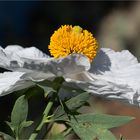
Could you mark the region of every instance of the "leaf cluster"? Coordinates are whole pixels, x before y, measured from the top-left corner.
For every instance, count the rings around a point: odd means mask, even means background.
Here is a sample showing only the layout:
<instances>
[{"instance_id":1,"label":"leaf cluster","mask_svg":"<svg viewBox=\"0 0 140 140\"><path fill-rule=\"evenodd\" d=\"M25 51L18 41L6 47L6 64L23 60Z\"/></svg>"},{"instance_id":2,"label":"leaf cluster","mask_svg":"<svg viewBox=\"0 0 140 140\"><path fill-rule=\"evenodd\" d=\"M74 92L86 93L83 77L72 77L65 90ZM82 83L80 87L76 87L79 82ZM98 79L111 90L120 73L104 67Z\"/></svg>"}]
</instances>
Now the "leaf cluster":
<instances>
[{"instance_id":1,"label":"leaf cluster","mask_svg":"<svg viewBox=\"0 0 140 140\"><path fill-rule=\"evenodd\" d=\"M93 113L89 114L81 114L79 109L84 106L89 105L88 103L88 99L89 99L91 95L89 93L82 91L77 95L70 98L71 99L63 100L61 99L58 94L62 86L62 85L65 81L62 77L58 77L51 81L47 80L42 82L36 83L37 87L29 89L30 90L27 90L26 96L24 95L20 96L16 101L11 114L11 121L7 123L11 129L13 133L13 135L11 136L2 132L0 132L0 137L1 137L6 140L18 140L22 139L21 135L25 128L29 127L34 122L30 121L27 121L28 111L28 98L32 97L33 96L35 91L40 91L37 89L40 89L41 93L43 89L44 93L44 98L48 97L50 99L47 110L42 113L44 115L43 118L42 122L41 127L45 124L44 123L48 125L47 130L47 132L51 129L54 123L58 123L66 125L65 126L65 130L60 133L55 134L51 133L50 135L47 134L47 138L50 139L65 139L66 136L72 133L76 134L81 140L92 140L96 139L101 140L117 140L117 139L112 133L109 129L123 125L134 119L133 117L123 116L116 116L104 114L97 114ZM52 110L52 105L55 105L56 101L60 105L56 108L55 106ZM74 89L71 87L64 87L69 90ZM52 101L50 97L54 97ZM52 113L53 112L54 113L50 114L50 109ZM38 130L41 130L40 126L39 128ZM35 135L39 134L37 133L35 132ZM35 89L32 91L31 89ZM30 94L28 93L31 92Z\"/></svg>"}]
</instances>

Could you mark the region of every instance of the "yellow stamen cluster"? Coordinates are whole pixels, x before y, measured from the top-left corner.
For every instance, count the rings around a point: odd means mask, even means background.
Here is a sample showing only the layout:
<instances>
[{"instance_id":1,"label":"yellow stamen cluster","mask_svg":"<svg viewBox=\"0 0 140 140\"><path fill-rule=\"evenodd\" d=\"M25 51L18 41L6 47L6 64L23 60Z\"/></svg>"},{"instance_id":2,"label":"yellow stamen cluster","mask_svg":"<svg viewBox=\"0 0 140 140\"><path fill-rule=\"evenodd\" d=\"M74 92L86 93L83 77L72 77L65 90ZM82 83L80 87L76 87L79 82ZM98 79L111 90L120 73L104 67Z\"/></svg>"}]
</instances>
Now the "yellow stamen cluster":
<instances>
[{"instance_id":1,"label":"yellow stamen cluster","mask_svg":"<svg viewBox=\"0 0 140 140\"><path fill-rule=\"evenodd\" d=\"M89 59L91 61L93 60L96 55L97 49L98 47L96 39L95 39L91 33L86 30L83 30L80 26L76 26L72 27L71 25L63 25L65 26L61 26L57 31L53 32L55 33L51 36L49 48L51 55L55 57L55 58L64 57L73 53L78 53L86 55Z\"/></svg>"}]
</instances>

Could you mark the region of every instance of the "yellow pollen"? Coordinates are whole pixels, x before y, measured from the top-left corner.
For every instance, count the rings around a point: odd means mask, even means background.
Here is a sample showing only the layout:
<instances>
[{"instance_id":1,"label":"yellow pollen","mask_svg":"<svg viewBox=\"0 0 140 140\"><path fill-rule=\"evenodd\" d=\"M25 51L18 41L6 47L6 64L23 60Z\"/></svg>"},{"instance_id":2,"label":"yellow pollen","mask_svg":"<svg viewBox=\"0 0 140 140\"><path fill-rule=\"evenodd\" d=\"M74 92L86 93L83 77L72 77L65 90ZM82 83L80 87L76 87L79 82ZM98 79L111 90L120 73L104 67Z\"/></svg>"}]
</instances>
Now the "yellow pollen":
<instances>
[{"instance_id":1,"label":"yellow pollen","mask_svg":"<svg viewBox=\"0 0 140 140\"><path fill-rule=\"evenodd\" d=\"M73 53L78 53L83 54L89 58L90 62L92 62L96 55L98 46L96 39L93 37L92 33L88 32L87 30L83 30L80 26L76 26L72 27L71 25L66 25L62 26L56 31L54 33L51 37L50 41L50 45L48 47L52 56L56 57L54 58L64 57Z\"/></svg>"}]
</instances>

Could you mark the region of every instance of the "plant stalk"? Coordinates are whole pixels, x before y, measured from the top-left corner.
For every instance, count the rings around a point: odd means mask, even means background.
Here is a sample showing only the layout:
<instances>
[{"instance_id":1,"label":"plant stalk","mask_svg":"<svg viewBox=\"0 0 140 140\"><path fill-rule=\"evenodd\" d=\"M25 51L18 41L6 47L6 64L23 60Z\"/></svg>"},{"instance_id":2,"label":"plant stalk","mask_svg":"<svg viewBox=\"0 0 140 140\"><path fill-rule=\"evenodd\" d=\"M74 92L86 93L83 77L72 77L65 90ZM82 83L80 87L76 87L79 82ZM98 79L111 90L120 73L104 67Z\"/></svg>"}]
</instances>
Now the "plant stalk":
<instances>
[{"instance_id":1,"label":"plant stalk","mask_svg":"<svg viewBox=\"0 0 140 140\"><path fill-rule=\"evenodd\" d=\"M40 123L35 130L31 135L29 139L30 140L35 140L38 135L38 134L42 128L45 123L45 120L49 113L53 105L54 99L55 99L54 96L56 95L52 96L52 98L48 103L43 113L43 117Z\"/></svg>"}]
</instances>

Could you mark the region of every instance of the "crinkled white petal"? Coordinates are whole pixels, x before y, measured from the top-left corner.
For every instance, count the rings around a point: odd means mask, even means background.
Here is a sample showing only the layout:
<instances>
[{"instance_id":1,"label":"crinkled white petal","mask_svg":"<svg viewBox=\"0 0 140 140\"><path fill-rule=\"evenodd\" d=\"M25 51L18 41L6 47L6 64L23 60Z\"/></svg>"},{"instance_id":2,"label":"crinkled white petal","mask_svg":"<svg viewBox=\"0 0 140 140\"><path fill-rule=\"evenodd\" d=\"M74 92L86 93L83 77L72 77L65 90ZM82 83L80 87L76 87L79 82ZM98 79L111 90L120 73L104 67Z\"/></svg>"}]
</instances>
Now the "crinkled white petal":
<instances>
[{"instance_id":1,"label":"crinkled white petal","mask_svg":"<svg viewBox=\"0 0 140 140\"><path fill-rule=\"evenodd\" d=\"M132 104L140 104L140 64L137 60L129 51L125 50L120 52L116 52L110 49L101 48L97 55L97 56L92 63L90 68L90 63L87 57L81 54L73 54L63 58L56 59L48 57L43 53L37 49L33 47L25 49L19 46L9 46L4 49L0 48L0 66L17 72L18 74L16 80L16 75L12 82L12 80L0 90L1 95L4 95L6 93L21 89L32 85L31 80L39 81L58 76L62 76L71 84L79 87L86 91L112 99L116 99L131 103ZM7 77L11 76L5 73L4 73L4 74ZM14 75L12 73L10 80ZM1 78L2 81L5 78Z\"/></svg>"},{"instance_id":2,"label":"crinkled white petal","mask_svg":"<svg viewBox=\"0 0 140 140\"><path fill-rule=\"evenodd\" d=\"M45 57L49 58L50 57L35 47L32 47L24 48L18 45L8 45L4 50L5 53L8 54L12 55L11 58L17 55L19 57L20 59L20 57L33 59L38 58L47 58Z\"/></svg>"},{"instance_id":3,"label":"crinkled white petal","mask_svg":"<svg viewBox=\"0 0 140 140\"><path fill-rule=\"evenodd\" d=\"M27 58L28 59L35 59L50 58L50 57L41 51L34 47L24 48L18 45L11 45L7 46L4 50L1 46L0 49L0 67L10 70L13 70L12 66L13 67L17 67L15 66L21 67L26 63L25 59Z\"/></svg>"},{"instance_id":4,"label":"crinkled white petal","mask_svg":"<svg viewBox=\"0 0 140 140\"><path fill-rule=\"evenodd\" d=\"M116 71L124 69L122 68L127 68L138 63L138 62L137 58L132 55L128 50L124 50L120 52L115 52L114 50L107 48L101 48L97 54L97 55L93 61L91 65L91 67L89 71L89 72L97 74L100 74L105 73L109 71Z\"/></svg>"},{"instance_id":5,"label":"crinkled white petal","mask_svg":"<svg viewBox=\"0 0 140 140\"><path fill-rule=\"evenodd\" d=\"M25 73L19 72L3 72L5 73L1 73L0 76L0 96L3 96L12 92L15 91L19 90L32 86L33 84L32 82L22 78L23 77Z\"/></svg>"},{"instance_id":6,"label":"crinkled white petal","mask_svg":"<svg viewBox=\"0 0 140 140\"><path fill-rule=\"evenodd\" d=\"M12 54L17 52L20 51L24 50L24 48L19 45L9 45L3 50L7 53Z\"/></svg>"},{"instance_id":7,"label":"crinkled white petal","mask_svg":"<svg viewBox=\"0 0 140 140\"><path fill-rule=\"evenodd\" d=\"M43 79L55 77L57 76L70 77L70 75L76 74L89 70L90 66L90 62L89 62L88 58L81 54L73 54L66 57L57 59L54 59L56 58L38 60L34 61L32 58L32 60L28 60L29 64L22 67L24 68L32 71L28 72L29 77L33 80L36 81L45 80Z\"/></svg>"},{"instance_id":8,"label":"crinkled white petal","mask_svg":"<svg viewBox=\"0 0 140 140\"><path fill-rule=\"evenodd\" d=\"M105 48L101 48L97 56L93 62L92 62L90 70L86 72L74 76L67 80L74 83L82 89L101 96L113 99L117 99L122 100L126 102L128 102L132 104L140 104L140 64L137 60L129 51L125 50L124 50L120 52L116 52L110 49Z\"/></svg>"},{"instance_id":9,"label":"crinkled white petal","mask_svg":"<svg viewBox=\"0 0 140 140\"><path fill-rule=\"evenodd\" d=\"M137 102L134 98L138 95L133 93L137 93L136 92L134 92L134 90L127 85L121 85L115 84L111 82L108 82L104 80L95 80L92 82L87 82L75 80L70 79L66 79L66 80L69 84L70 88L71 86L74 87L78 87L84 90L85 91L87 91L94 94L95 95L103 97L110 99L115 99L123 101L128 103L128 102L132 104L138 104L138 100ZM134 97L130 96L132 95L132 93Z\"/></svg>"},{"instance_id":10,"label":"crinkled white petal","mask_svg":"<svg viewBox=\"0 0 140 140\"><path fill-rule=\"evenodd\" d=\"M89 70L90 66L90 62L89 62L88 58L81 54L73 54L69 56L62 58L57 59L49 57L36 48L35 47L25 48L22 47L17 45L11 45L4 48L6 49L0 48L0 67L6 68L6 69L14 71L15 72L8 72L0 74L0 96L5 95L14 91L26 88L32 86L33 84L32 80L35 81L41 81L49 78L53 78L57 76L62 76L67 77L73 74L81 73L81 72Z\"/></svg>"},{"instance_id":11,"label":"crinkled white petal","mask_svg":"<svg viewBox=\"0 0 140 140\"><path fill-rule=\"evenodd\" d=\"M63 76L80 73L84 71L87 71L90 67L90 63L88 59L88 58L81 54L73 54L69 56L62 58L57 59L49 57L47 57L47 55L43 53L36 48L35 47L27 48L23 48L20 46L15 45L13 46L9 46L4 49L1 48L0 51L0 66L7 69L14 71L17 71L29 73L32 74L32 78L33 79L38 79L39 81L39 75L41 76L40 78L45 77L43 78L54 76ZM33 74L31 73L35 73L37 74ZM41 73L43 73L44 74L39 74ZM45 76L43 75L46 74Z\"/></svg>"}]
</instances>

